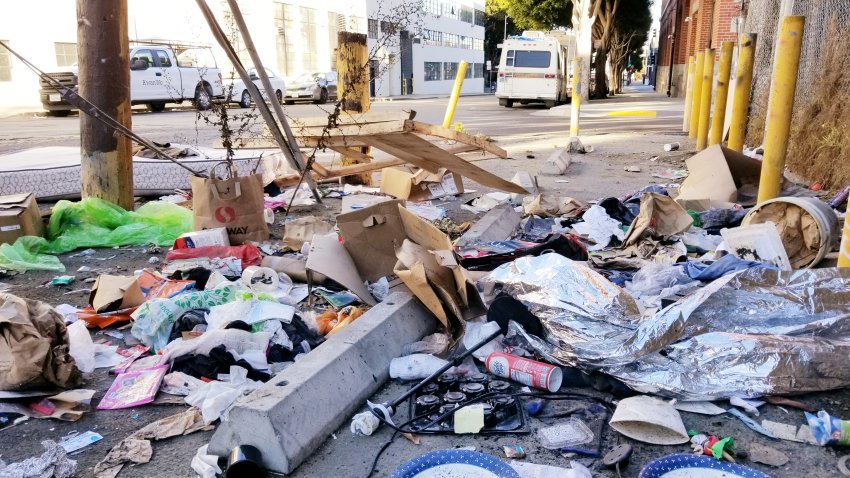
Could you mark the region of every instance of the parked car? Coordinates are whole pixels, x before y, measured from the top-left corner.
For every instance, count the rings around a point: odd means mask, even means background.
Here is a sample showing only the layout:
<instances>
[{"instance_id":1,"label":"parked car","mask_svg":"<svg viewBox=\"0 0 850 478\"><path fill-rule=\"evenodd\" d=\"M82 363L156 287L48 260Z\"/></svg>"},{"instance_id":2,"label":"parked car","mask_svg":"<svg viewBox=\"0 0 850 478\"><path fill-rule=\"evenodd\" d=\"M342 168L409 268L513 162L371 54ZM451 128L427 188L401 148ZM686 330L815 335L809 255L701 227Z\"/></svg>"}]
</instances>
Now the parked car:
<instances>
[{"instance_id":1,"label":"parked car","mask_svg":"<svg viewBox=\"0 0 850 478\"><path fill-rule=\"evenodd\" d=\"M237 103L244 108L248 108L252 103L252 99L242 79L237 76L231 80L225 80L224 90L228 101ZM271 70L267 68L265 70L275 94L277 103L282 103L284 95L286 91L286 85L284 79L278 76ZM249 76L253 82L267 99L266 94L255 68L248 69Z\"/></svg>"},{"instance_id":2,"label":"parked car","mask_svg":"<svg viewBox=\"0 0 850 478\"><path fill-rule=\"evenodd\" d=\"M222 98L224 94L220 70L213 66L183 65L174 51L185 51L189 49L165 44L147 44L132 48L129 53L130 67L131 105L144 104L152 111L158 112L164 110L166 103L180 103L184 101L192 101L198 110L206 110L211 107L213 99ZM62 99L60 94L46 80L41 80L40 96L43 107L50 115L64 116L76 108ZM48 74L67 87L76 91L78 82L78 68L74 66L67 71Z\"/></svg>"},{"instance_id":3,"label":"parked car","mask_svg":"<svg viewBox=\"0 0 850 478\"><path fill-rule=\"evenodd\" d=\"M338 79L336 71L303 74L291 82L285 96L285 104L292 104L296 101L311 101L319 104L323 104L330 100L335 100L337 97L337 83Z\"/></svg>"}]
</instances>

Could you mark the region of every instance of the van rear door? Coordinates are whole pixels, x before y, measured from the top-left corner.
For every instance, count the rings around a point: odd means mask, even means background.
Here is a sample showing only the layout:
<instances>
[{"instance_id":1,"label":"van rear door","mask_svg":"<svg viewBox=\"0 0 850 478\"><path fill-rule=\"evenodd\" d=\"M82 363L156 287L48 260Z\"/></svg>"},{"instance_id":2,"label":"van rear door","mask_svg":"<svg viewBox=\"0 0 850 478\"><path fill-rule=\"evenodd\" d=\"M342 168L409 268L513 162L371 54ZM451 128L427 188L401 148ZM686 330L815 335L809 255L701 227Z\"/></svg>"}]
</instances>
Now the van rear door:
<instances>
[{"instance_id":1,"label":"van rear door","mask_svg":"<svg viewBox=\"0 0 850 478\"><path fill-rule=\"evenodd\" d=\"M507 50L504 59L504 66L499 73L504 73L504 77L500 79L500 89L504 88L504 94L512 98L540 98L557 99L558 68L556 55L544 45L539 48L523 44L522 49L518 48Z\"/></svg>"}]
</instances>

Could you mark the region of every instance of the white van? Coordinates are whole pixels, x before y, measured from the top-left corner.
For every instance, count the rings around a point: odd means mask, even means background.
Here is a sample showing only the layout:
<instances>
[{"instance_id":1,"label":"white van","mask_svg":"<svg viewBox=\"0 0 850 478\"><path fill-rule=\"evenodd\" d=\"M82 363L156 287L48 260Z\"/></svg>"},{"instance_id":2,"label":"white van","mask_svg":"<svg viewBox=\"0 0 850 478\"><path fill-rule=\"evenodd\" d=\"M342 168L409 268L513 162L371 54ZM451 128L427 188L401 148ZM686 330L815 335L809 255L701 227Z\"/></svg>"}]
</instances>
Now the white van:
<instances>
[{"instance_id":1,"label":"white van","mask_svg":"<svg viewBox=\"0 0 850 478\"><path fill-rule=\"evenodd\" d=\"M542 101L548 109L568 101L571 94L570 70L572 57L574 50L574 36L567 32L556 32L524 31L522 35L508 38L498 47L502 49L495 96L499 99L500 106L511 107L515 101L525 104Z\"/></svg>"}]
</instances>

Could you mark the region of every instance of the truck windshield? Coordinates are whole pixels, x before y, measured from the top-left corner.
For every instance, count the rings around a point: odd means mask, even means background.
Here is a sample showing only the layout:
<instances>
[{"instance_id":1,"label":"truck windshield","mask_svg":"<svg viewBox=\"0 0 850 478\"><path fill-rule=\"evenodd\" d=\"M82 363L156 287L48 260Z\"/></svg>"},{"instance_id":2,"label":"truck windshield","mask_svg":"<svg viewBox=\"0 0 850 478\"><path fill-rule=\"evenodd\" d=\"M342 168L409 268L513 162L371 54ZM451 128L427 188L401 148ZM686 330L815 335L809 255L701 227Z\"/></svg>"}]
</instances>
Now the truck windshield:
<instances>
[{"instance_id":1,"label":"truck windshield","mask_svg":"<svg viewBox=\"0 0 850 478\"><path fill-rule=\"evenodd\" d=\"M509 51L507 57L507 66L523 67L530 68L549 68L551 61L551 52L547 51L521 50L516 50L514 51Z\"/></svg>"}]
</instances>

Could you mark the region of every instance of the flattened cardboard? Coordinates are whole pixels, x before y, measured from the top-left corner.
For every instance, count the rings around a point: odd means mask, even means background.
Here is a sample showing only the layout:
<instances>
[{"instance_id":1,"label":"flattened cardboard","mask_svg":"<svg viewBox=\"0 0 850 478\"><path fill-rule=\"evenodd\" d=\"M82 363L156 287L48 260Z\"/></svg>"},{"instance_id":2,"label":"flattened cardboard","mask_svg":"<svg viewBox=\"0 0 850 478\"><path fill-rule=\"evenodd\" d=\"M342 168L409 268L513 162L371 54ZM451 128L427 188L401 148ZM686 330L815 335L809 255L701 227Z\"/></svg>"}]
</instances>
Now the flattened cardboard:
<instances>
[{"instance_id":1,"label":"flattened cardboard","mask_svg":"<svg viewBox=\"0 0 850 478\"><path fill-rule=\"evenodd\" d=\"M397 198L413 201L419 201L438 198L463 193L462 176L449 172L443 168L437 173L430 173L422 168L416 172L395 168L383 168L381 172L381 192Z\"/></svg>"},{"instance_id":2,"label":"flattened cardboard","mask_svg":"<svg viewBox=\"0 0 850 478\"><path fill-rule=\"evenodd\" d=\"M0 196L0 243L12 243L21 236L44 236L44 224L34 195L30 193L21 193L12 195Z\"/></svg>"},{"instance_id":3,"label":"flattened cardboard","mask_svg":"<svg viewBox=\"0 0 850 478\"><path fill-rule=\"evenodd\" d=\"M135 277L130 276L100 275L94 284L89 298L92 306L97 313L121 310L141 305L145 300L144 295Z\"/></svg>"},{"instance_id":4,"label":"flattened cardboard","mask_svg":"<svg viewBox=\"0 0 850 478\"><path fill-rule=\"evenodd\" d=\"M351 257L343 245L339 242L336 233L326 235L317 235L312 238L311 247L306 266L310 270L320 273L335 281L359 297L365 303L374 307L377 303L366 287Z\"/></svg>"},{"instance_id":5,"label":"flattened cardboard","mask_svg":"<svg viewBox=\"0 0 850 478\"><path fill-rule=\"evenodd\" d=\"M761 171L761 162L737 152L718 145L714 145L689 158L686 162L690 174L681 184L680 193L676 200L683 207L700 211L708 210L712 207L721 207L725 204L734 203L738 200L738 189L745 185L758 185Z\"/></svg>"},{"instance_id":6,"label":"flattened cardboard","mask_svg":"<svg viewBox=\"0 0 850 478\"><path fill-rule=\"evenodd\" d=\"M361 210L382 202L392 201L394 199L384 196L380 196L368 194L350 194L342 198L341 209L341 214L345 214L354 211Z\"/></svg>"},{"instance_id":7,"label":"flattened cardboard","mask_svg":"<svg viewBox=\"0 0 850 478\"><path fill-rule=\"evenodd\" d=\"M399 206L405 202L398 200L388 200L365 208L338 215L337 222L345 247L355 264L358 272L363 279L371 282L385 276L393 274L393 269L396 262L396 249L401 246L406 236L399 211Z\"/></svg>"},{"instance_id":8,"label":"flattened cardboard","mask_svg":"<svg viewBox=\"0 0 850 478\"><path fill-rule=\"evenodd\" d=\"M320 219L313 216L308 216L295 219L286 223L284 229L283 242L289 247L294 250L299 250L304 242L308 242L315 235L326 235L334 229L332 225Z\"/></svg>"}]
</instances>

